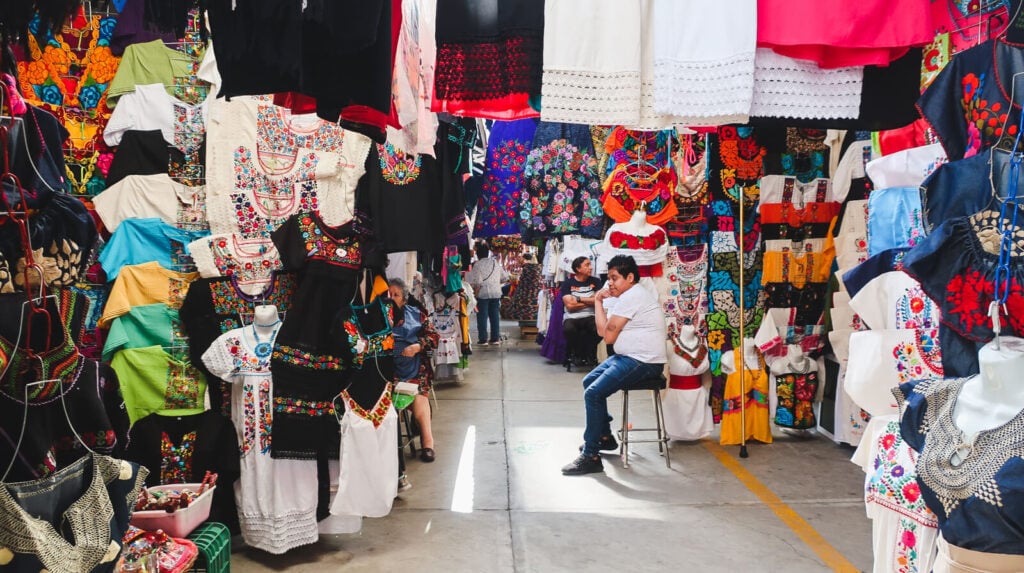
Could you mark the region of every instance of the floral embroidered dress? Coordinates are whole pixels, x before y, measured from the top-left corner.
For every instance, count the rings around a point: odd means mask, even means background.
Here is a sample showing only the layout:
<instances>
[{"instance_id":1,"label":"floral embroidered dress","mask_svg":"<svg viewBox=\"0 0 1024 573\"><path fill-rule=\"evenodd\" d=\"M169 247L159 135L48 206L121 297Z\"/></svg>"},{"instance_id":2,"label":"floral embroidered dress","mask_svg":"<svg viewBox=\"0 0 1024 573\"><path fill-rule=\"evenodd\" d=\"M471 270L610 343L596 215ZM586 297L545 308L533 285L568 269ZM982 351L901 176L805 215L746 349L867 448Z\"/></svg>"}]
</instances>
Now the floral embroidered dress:
<instances>
[{"instance_id":1,"label":"floral embroidered dress","mask_svg":"<svg viewBox=\"0 0 1024 573\"><path fill-rule=\"evenodd\" d=\"M519 234L519 219L518 208L520 207L524 181L523 177L528 155L537 126L537 121L532 118L508 122L496 122L491 131L488 147L483 187L477 210L474 236L480 238Z\"/></svg>"},{"instance_id":2,"label":"floral embroidered dress","mask_svg":"<svg viewBox=\"0 0 1024 573\"><path fill-rule=\"evenodd\" d=\"M116 23L116 16L102 15L86 16L83 7L67 24L58 29L47 29L37 13L30 23L27 38L28 52L17 62L21 93L29 104L36 105L58 117L70 133L67 174L69 191L74 194L95 195L104 189L105 166L109 166L112 154L102 141L102 133L111 113L106 103L107 90L118 68L120 59L112 54L110 44Z\"/></svg>"},{"instance_id":3,"label":"floral embroidered dress","mask_svg":"<svg viewBox=\"0 0 1024 573\"><path fill-rule=\"evenodd\" d=\"M931 571L935 559L938 524L936 516L926 505L917 480L917 454L904 440L900 431L900 421L890 416L883 416L872 419L861 443L851 460L865 471L865 501L868 518L872 520L872 530L874 561L873 573L921 573Z\"/></svg>"},{"instance_id":4,"label":"floral embroidered dress","mask_svg":"<svg viewBox=\"0 0 1024 573\"><path fill-rule=\"evenodd\" d=\"M942 322L940 333L944 368L947 376L964 376L977 373L977 347L994 337L988 312L994 298L996 271L999 256L998 213L984 212L973 216L948 220L905 255L903 262L905 271L920 282L922 289L941 308ZM1002 335L1017 336L1024 333L1024 271L1020 234L1018 230L1009 261L1008 286L1009 292L1002 317Z\"/></svg>"},{"instance_id":5,"label":"floral embroidered dress","mask_svg":"<svg viewBox=\"0 0 1024 573\"><path fill-rule=\"evenodd\" d=\"M274 457L313 458L322 447L332 456L338 455L337 422L332 401L344 387L346 380L345 370L351 349L348 339L336 335L336 323L341 312L355 296L357 275L364 262L364 237L354 230L352 223L337 227L328 226L316 212L295 214L271 235L286 270L297 273L296 289L291 308L281 327L272 358L275 380L275 424Z\"/></svg>"},{"instance_id":6,"label":"floral embroidered dress","mask_svg":"<svg viewBox=\"0 0 1024 573\"><path fill-rule=\"evenodd\" d=\"M616 222L626 222L636 210L645 209L649 224L661 225L673 219L678 212L674 199L675 190L678 183L678 173L671 163L671 149L675 142L673 131L646 132L636 131L616 126L609 135L605 143L605 151L609 154L602 203L606 214Z\"/></svg>"},{"instance_id":7,"label":"floral embroidered dress","mask_svg":"<svg viewBox=\"0 0 1024 573\"><path fill-rule=\"evenodd\" d=\"M270 356L259 358L242 328L226 332L215 340L201 357L207 369L216 377L231 383L231 410L240 449L241 476L236 485L239 519L244 539L248 545L278 555L298 546L314 543L318 540L316 513L317 499L316 491L317 475L316 463L306 460L273 459L271 454L273 415L273 381L270 370ZM281 489L286 484L287 491Z\"/></svg>"},{"instance_id":8,"label":"floral embroidered dress","mask_svg":"<svg viewBox=\"0 0 1024 573\"><path fill-rule=\"evenodd\" d=\"M533 148L528 156L524 170L524 182L519 215L521 228L525 236L557 236L577 233L594 238L599 237L603 226L603 211L600 198L600 185L590 129L586 126L540 122L534 136Z\"/></svg>"},{"instance_id":9,"label":"floral embroidered dress","mask_svg":"<svg viewBox=\"0 0 1024 573\"><path fill-rule=\"evenodd\" d=\"M942 71L921 97L918 104L921 113L935 131L950 161L971 157L995 145L1004 135L1011 138L1017 135L1021 105L1010 101L1013 72L1024 68L1024 48L1010 43L1003 38L990 40L959 53Z\"/></svg>"}]
</instances>

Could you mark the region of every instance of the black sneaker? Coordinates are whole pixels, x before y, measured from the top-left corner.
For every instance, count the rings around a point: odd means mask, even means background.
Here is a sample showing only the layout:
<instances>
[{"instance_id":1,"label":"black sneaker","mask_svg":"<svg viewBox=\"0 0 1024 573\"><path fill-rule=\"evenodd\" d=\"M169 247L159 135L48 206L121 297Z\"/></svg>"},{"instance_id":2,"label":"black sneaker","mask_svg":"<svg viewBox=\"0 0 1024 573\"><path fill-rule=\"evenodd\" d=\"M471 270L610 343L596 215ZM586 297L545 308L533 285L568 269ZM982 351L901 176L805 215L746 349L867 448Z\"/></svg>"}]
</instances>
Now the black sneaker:
<instances>
[{"instance_id":1,"label":"black sneaker","mask_svg":"<svg viewBox=\"0 0 1024 573\"><path fill-rule=\"evenodd\" d=\"M562 468L563 475L583 475L593 473L598 473L603 472L603 464L600 458L596 456L592 457L582 454L571 463Z\"/></svg>"},{"instance_id":2,"label":"black sneaker","mask_svg":"<svg viewBox=\"0 0 1024 573\"><path fill-rule=\"evenodd\" d=\"M609 452L613 451L618 450L619 446L614 436L609 435L601 438L599 451L605 451ZM582 452L584 450L585 444L581 444L578 451Z\"/></svg>"}]
</instances>

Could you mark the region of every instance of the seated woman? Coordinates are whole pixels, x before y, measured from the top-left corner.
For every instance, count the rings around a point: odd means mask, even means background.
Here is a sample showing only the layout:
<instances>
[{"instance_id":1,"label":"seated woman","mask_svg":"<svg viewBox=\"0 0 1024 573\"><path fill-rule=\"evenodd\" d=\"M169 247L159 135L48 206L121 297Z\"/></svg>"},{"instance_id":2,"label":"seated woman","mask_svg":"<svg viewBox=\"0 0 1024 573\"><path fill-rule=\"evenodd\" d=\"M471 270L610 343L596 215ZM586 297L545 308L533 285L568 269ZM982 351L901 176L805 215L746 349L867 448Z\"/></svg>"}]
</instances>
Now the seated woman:
<instances>
[{"instance_id":1,"label":"seated woman","mask_svg":"<svg viewBox=\"0 0 1024 573\"><path fill-rule=\"evenodd\" d=\"M431 413L428 399L433 377L433 370L427 352L436 348L440 337L433 329L429 321L429 315L416 300L410 298L407 285L403 280L396 278L389 281L389 296L396 305L395 324L393 328L395 360L395 382L410 382L418 384L419 390L412 405L413 415L420 430L420 459L427 463L435 461L434 443L431 428Z\"/></svg>"},{"instance_id":2,"label":"seated woman","mask_svg":"<svg viewBox=\"0 0 1024 573\"><path fill-rule=\"evenodd\" d=\"M602 288L602 284L598 278L592 276L592 263L589 258L581 256L573 260L572 265L573 274L564 280L560 292L564 304L563 329L567 346L568 358L574 359L577 366L596 364L596 345L601 338L598 334L595 321L595 294Z\"/></svg>"}]
</instances>

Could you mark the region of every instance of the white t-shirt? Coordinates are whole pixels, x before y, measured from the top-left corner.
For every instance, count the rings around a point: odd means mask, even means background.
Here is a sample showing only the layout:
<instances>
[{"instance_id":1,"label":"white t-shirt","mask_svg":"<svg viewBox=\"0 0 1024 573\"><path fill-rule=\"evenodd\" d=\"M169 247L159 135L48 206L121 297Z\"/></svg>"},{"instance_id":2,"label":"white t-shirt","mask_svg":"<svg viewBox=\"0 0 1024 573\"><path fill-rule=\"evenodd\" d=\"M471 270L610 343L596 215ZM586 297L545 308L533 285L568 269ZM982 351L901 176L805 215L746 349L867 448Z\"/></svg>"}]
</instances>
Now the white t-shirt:
<instances>
[{"instance_id":1,"label":"white t-shirt","mask_svg":"<svg viewBox=\"0 0 1024 573\"><path fill-rule=\"evenodd\" d=\"M663 311L655 294L640 285L635 285L618 297L609 317L619 316L629 319L614 343L615 353L624 355L645 363L664 364L667 360L665 344L667 332Z\"/></svg>"},{"instance_id":2,"label":"white t-shirt","mask_svg":"<svg viewBox=\"0 0 1024 573\"><path fill-rule=\"evenodd\" d=\"M194 105L186 103L168 94L163 84L136 85L135 91L122 95L103 132L104 141L110 146L119 145L124 133L129 130L160 130L166 142L185 151L197 135L200 139L206 130L206 110L207 106L205 102Z\"/></svg>"}]
</instances>

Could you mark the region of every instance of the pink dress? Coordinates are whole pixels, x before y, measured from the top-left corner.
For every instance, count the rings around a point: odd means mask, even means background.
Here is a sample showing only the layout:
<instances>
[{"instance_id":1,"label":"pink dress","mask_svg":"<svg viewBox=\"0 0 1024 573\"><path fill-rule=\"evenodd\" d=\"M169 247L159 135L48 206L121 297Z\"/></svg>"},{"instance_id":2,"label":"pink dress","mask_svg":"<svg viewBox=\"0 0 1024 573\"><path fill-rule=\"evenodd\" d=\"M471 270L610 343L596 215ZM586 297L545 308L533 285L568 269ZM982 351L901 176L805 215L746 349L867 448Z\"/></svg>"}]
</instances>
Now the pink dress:
<instances>
[{"instance_id":1,"label":"pink dress","mask_svg":"<svg viewBox=\"0 0 1024 573\"><path fill-rule=\"evenodd\" d=\"M793 58L813 61L823 68L874 65L884 66L906 54L910 47L922 46L931 42L935 33L931 12L930 0L863 0L856 2L848 0L758 0L757 46L770 48L780 54Z\"/></svg>"}]
</instances>

